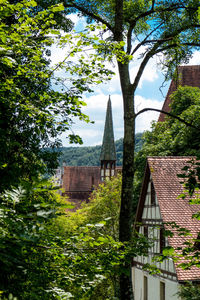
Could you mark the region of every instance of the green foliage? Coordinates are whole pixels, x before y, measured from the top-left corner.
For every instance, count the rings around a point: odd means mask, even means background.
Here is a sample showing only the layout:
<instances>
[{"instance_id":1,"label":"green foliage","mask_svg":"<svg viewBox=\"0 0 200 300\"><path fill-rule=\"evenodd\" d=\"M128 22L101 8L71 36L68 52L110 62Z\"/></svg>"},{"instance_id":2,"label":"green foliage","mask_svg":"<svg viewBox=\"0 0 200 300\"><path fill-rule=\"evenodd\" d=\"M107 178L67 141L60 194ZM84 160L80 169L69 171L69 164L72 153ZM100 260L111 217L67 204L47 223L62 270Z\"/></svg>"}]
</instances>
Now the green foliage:
<instances>
[{"instance_id":1,"label":"green foliage","mask_svg":"<svg viewBox=\"0 0 200 300\"><path fill-rule=\"evenodd\" d=\"M87 229L79 235L75 233L74 238L63 236L60 231L58 235L52 229L53 220L59 215L62 201L58 200L59 196L53 191L47 182L40 182L39 178L52 171L56 166L59 153L58 146L60 147L59 134L71 129L73 116L89 123L89 118L81 112L81 107L86 104L81 100L82 93L86 91L91 92L89 84L97 84L113 74L95 56L90 56L90 63L83 63L83 57L79 56L77 63L72 59L85 45L84 35L75 35L73 40L71 34L61 35L58 29L71 24L67 22L58 24L59 15L63 17L63 4L40 6L33 0L27 1L12 1L2 0L0 11L0 144L0 175L1 179L0 188L0 264L1 268L0 281L0 290L3 298L32 299L67 299L76 295L76 290L81 292L94 282L98 282L102 279L95 276L96 269L91 273L94 256L88 258L88 279L83 281L85 266L83 258L80 264L80 252L78 246L83 247L86 255L87 247L100 247L104 242L105 248L113 242L108 238L96 245L94 238L90 240L86 237ZM68 47L65 60L54 66L50 66L50 52L49 47L56 42L60 46ZM69 133L70 142L81 142L80 137ZM57 73L64 69L68 75L65 82ZM88 75L92 63L94 73ZM119 245L114 245L113 249L118 249ZM79 287L79 282L83 284L83 289ZM73 286L75 277L77 286ZM81 264L81 272L77 270ZM107 257L109 261L109 252Z\"/></svg>"},{"instance_id":2,"label":"green foliage","mask_svg":"<svg viewBox=\"0 0 200 300\"><path fill-rule=\"evenodd\" d=\"M171 104L171 113L196 126L196 129L192 127L187 126L180 121L172 117L167 116L164 122L152 123L152 131L146 131L143 136L144 143L142 148L136 156L135 164L136 166L135 187L137 198L139 193L140 188L147 156L195 156L199 157L200 153L199 149L200 139L198 132L198 128L200 128L200 89L188 86L180 87L171 96L172 103ZM189 180L192 180L191 175Z\"/></svg>"},{"instance_id":3,"label":"green foliage","mask_svg":"<svg viewBox=\"0 0 200 300\"><path fill-rule=\"evenodd\" d=\"M70 130L68 137L70 142L82 143L81 138L70 132L74 117L89 123L89 118L81 112L81 107L86 104L81 100L83 92L92 92L90 85L97 84L110 77L112 73L93 55L89 55L90 61L84 63L83 56L79 55L85 45L85 38L83 34L68 33L61 35L58 29L60 25L56 23L54 16L63 12L64 8L62 4L47 5L46 9L40 9L35 1L22 1L14 3L5 0L1 2L0 21L1 19L0 33L0 116L0 133L1 137L0 144L0 175L1 179L0 191L7 189L10 185L17 186L21 180L27 180L38 177L40 173L51 173L56 168L59 151L53 151L62 145L58 135ZM66 47L66 58L54 66L50 66L51 53L49 48L54 42L59 47ZM61 70L66 74L65 78L57 76ZM78 54L77 63L73 58Z\"/></svg>"},{"instance_id":4,"label":"green foliage","mask_svg":"<svg viewBox=\"0 0 200 300\"><path fill-rule=\"evenodd\" d=\"M194 283L189 282L185 284L180 286L180 289L178 293L178 296L182 298L180 299L187 300L198 300L200 297L200 288L198 284L194 284Z\"/></svg>"},{"instance_id":5,"label":"green foliage","mask_svg":"<svg viewBox=\"0 0 200 300\"><path fill-rule=\"evenodd\" d=\"M100 164L100 158L101 146L94 146L90 147L66 147L61 148L61 155L60 160L61 162L65 162L67 166L99 166ZM123 139L121 138L115 142L117 159L117 165L120 166L122 165L123 153ZM142 145L142 133L137 133L135 137L136 138L135 151L137 152L141 149Z\"/></svg>"},{"instance_id":6,"label":"green foliage","mask_svg":"<svg viewBox=\"0 0 200 300\"><path fill-rule=\"evenodd\" d=\"M119 175L116 177L114 177L110 180L106 181L106 183L100 184L97 189L93 191L90 201L87 204L83 204L81 209L76 211L75 213L70 213L69 216L72 222L74 222L74 227L71 223L69 228L77 228L81 226L81 225L85 225L89 223L93 224L106 221L106 223L103 228L105 234L109 235L117 241L119 233L118 230L118 222L120 205L121 185L121 176Z\"/></svg>"},{"instance_id":7,"label":"green foliage","mask_svg":"<svg viewBox=\"0 0 200 300\"><path fill-rule=\"evenodd\" d=\"M58 284L57 278L59 275L58 261L57 256L60 250L55 237L48 227L54 217L55 218L62 204L58 198L58 194L50 190L50 187L47 182L41 182L34 185L27 185L1 194L0 199L1 226L0 235L0 263L1 267L0 284L0 288L5 296L11 293L19 299L54 299L51 292L47 292L48 288L54 285Z\"/></svg>"},{"instance_id":8,"label":"green foliage","mask_svg":"<svg viewBox=\"0 0 200 300\"><path fill-rule=\"evenodd\" d=\"M106 37L95 44L94 47L99 55L110 62L115 57L118 67L123 100L124 114L124 147L122 195L120 221L120 241L130 241L132 237L132 227L134 206L133 193L136 195L136 187L133 191L134 172L137 168L134 163L134 157L133 153L135 137L134 135L135 121L135 107L134 102L135 94L144 71L150 59L160 53L164 67L165 69L167 65L167 71L166 78L173 74L176 67L182 63L187 63L192 54L195 47L199 47L199 0L193 0L156 1L140 0L132 1L126 0L122 1L118 0L101 1L97 0L88 1L82 0L69 1L64 2L67 13L72 12L77 12L87 17L88 22L102 23L104 26L99 35L106 33ZM120 299L132 300L133 296L129 276L122 276L120 282L121 293ZM134 81L131 80L130 68L129 63L134 61L138 63L138 59L140 60L138 69ZM130 263L126 265L127 271L130 267Z\"/></svg>"},{"instance_id":9,"label":"green foliage","mask_svg":"<svg viewBox=\"0 0 200 300\"><path fill-rule=\"evenodd\" d=\"M118 224L120 207L121 191L121 175L117 175L119 176L113 178L105 183L100 185L97 190L93 192L88 206L83 208L83 214L85 210L87 214L87 220L92 223L99 222L102 220L106 220L106 226L104 226L105 234L109 234L111 236L116 240L118 240L119 233Z\"/></svg>"},{"instance_id":10,"label":"green foliage","mask_svg":"<svg viewBox=\"0 0 200 300\"><path fill-rule=\"evenodd\" d=\"M58 126L55 122L55 116L51 111L51 106L57 106L54 98L58 97L58 103L64 100L65 95L57 93L52 90L50 80L53 74L49 67L49 62L45 55L46 47L53 43L53 39L50 38L51 28L55 22L53 19L53 11L58 11L63 10L62 5L51 7L41 12L35 13L34 10L37 5L36 1L20 1L20 3L12 4L8 1L1 1L0 21L1 19L0 34L0 79L1 83L0 96L0 116L1 120L0 125L0 131L1 137L0 146L0 170L1 182L0 191L9 188L10 185L18 185L21 178L33 177L46 170L52 170L56 165L56 153L48 153L44 148L50 145L55 147L59 141L52 143L49 138L56 138ZM30 17L33 12L35 17ZM69 103L68 108L72 105Z\"/></svg>"},{"instance_id":11,"label":"green foliage","mask_svg":"<svg viewBox=\"0 0 200 300\"><path fill-rule=\"evenodd\" d=\"M119 231L118 224L120 205L121 183L121 176L119 175L103 183L94 191L88 204L83 205L80 209L74 212L67 211L65 216L59 217L52 226L52 231L57 235L61 234L66 237L65 252L65 257L70 259L65 259L65 271L68 275L65 279L65 283L68 287L67 291L73 294L76 299L94 299L94 297L98 299L115 299L114 297L118 295L117 293L119 281L119 274L125 270L119 267L124 261L128 261L138 253L143 253L148 246L145 238L141 236L135 238L131 243L123 244L118 241L119 237Z\"/></svg>"},{"instance_id":12,"label":"green foliage","mask_svg":"<svg viewBox=\"0 0 200 300\"><path fill-rule=\"evenodd\" d=\"M66 258L65 265L68 275L65 279L68 282L64 282L72 294L79 299L92 299L92 295L95 288L98 285L108 277L116 272L117 266L119 266L121 259L124 259L125 254L123 249L121 249L121 243L117 242L109 235L105 235L103 230L105 222L94 224L89 224L80 228L80 230L75 232L67 241L65 251L65 256Z\"/></svg>"},{"instance_id":13,"label":"green foliage","mask_svg":"<svg viewBox=\"0 0 200 300\"><path fill-rule=\"evenodd\" d=\"M96 294L101 300L103 296L113 299L115 291L113 286L120 271L119 266L123 260L129 259L134 253L141 252L144 246L143 242L135 240L133 244L125 246L116 240L120 197L120 190L121 182L120 178L116 178L104 185L100 186L99 191L95 191L90 205L75 213L60 215L67 207L55 192L51 188L47 182L43 182L24 186L18 189L14 189L1 195L1 201L0 210L1 214L0 255L1 272L0 281L0 288L3 292L3 296L7 297L11 292L18 299L63 299L63 297L79 299L92 299ZM83 219L78 218L83 213Z\"/></svg>"}]
</instances>

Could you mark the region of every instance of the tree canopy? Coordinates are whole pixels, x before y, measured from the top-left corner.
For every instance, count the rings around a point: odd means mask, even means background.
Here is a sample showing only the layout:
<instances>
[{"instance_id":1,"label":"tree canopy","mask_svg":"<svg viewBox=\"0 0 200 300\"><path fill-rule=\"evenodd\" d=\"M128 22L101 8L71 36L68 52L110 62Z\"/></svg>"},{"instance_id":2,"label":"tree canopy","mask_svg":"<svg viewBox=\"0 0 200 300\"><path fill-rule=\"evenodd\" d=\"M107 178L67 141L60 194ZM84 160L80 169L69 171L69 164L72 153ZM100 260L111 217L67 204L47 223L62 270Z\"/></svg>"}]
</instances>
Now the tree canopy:
<instances>
[{"instance_id":1,"label":"tree canopy","mask_svg":"<svg viewBox=\"0 0 200 300\"><path fill-rule=\"evenodd\" d=\"M102 146L98 145L97 146L81 147L83 146L71 147L64 147L60 149L61 155L60 154L60 159L61 163L64 162L69 166L99 166L100 164L100 155L101 147ZM123 140L122 138L120 139L115 141L117 160L117 165L120 166L122 165L123 153ZM135 150L137 152L141 149L142 145L142 133L136 133L136 137Z\"/></svg>"},{"instance_id":2,"label":"tree canopy","mask_svg":"<svg viewBox=\"0 0 200 300\"><path fill-rule=\"evenodd\" d=\"M68 237L65 258L70 258L66 265L67 266L66 270L69 274L66 280L67 290L71 292L76 299L108 299L119 298L119 277L120 273L125 271L119 266L123 263L138 254L146 253L146 247L148 247L148 240L142 235L135 237L131 244L119 242L119 221L121 178L119 173L118 176L112 178L99 185L93 192L89 203L83 203L81 208L73 212L69 210L55 221L53 230L57 235L61 232ZM70 282L73 275L74 280Z\"/></svg>"},{"instance_id":3,"label":"tree canopy","mask_svg":"<svg viewBox=\"0 0 200 300\"><path fill-rule=\"evenodd\" d=\"M59 134L68 130L70 141L75 142L81 142L81 138L75 135L71 130L73 116L89 123L89 118L81 112L81 107L86 104L81 99L84 90L91 91L88 86L93 82L100 81L112 74L101 65L101 74L100 78L95 73L82 80L82 75L88 73L87 63L81 73L82 64L70 61L76 52L81 50L81 37L77 35L73 43L69 32L65 37L62 42L69 46L69 52L64 60L52 67L50 59L51 53L49 47L54 43L59 43L61 35L57 28L63 27L57 23L57 18L64 9L63 4L47 5L46 9L38 7L34 0L26 1L12 1L2 0L0 10L0 137L0 217L0 264L1 268L0 283L0 298L3 293L3 299L16 297L20 299L59 299L63 297L71 297L65 285L73 280L71 273L69 280L65 282L66 270L71 271L70 266L67 270L67 264L70 260L71 251L66 264L64 249L66 238L61 235L56 236L51 229L52 220L61 213L63 204L58 194L44 177L52 171L58 165L58 146L60 146ZM64 67L67 74L76 76L66 82L56 73ZM71 23L65 18L66 29L71 30ZM72 247L71 240L67 243ZM58 85L59 89L54 88Z\"/></svg>"},{"instance_id":4,"label":"tree canopy","mask_svg":"<svg viewBox=\"0 0 200 300\"><path fill-rule=\"evenodd\" d=\"M123 171L122 178L121 204L119 222L119 241L126 244L132 240L132 227L134 211L133 204L133 183L135 167L134 162L135 132L135 119L142 111L136 113L134 105L134 96L144 70L150 59L160 54L164 66L168 66L167 76L176 68L177 64L187 62L194 48L199 46L199 9L200 5L198 0L144 1L139 0L133 1L112 0L108 1L98 1L66 0L63 5L50 6L56 2L41 1L39 8L34 0L12 3L2 0L0 13L1 23L0 27L1 99L1 110L4 117L0 128L2 132L1 147L1 192L26 179L33 181L33 178L55 166L53 157L58 153L46 153L46 147L58 145L57 133L62 132L71 127L71 120L70 115L89 121L87 117L81 114L81 107L84 103L80 99L83 92L90 91L89 84L101 82L112 73L104 67L106 60L111 61L115 55L118 64L124 107ZM89 22L95 21L104 25L98 27L99 37L93 23L90 27L90 34L83 32L72 39L70 34L60 35L54 16L58 17L63 8L66 14L77 12L87 17ZM53 70L48 68L48 48L55 40L55 35L60 37L58 43L62 46L67 44L69 51L66 55L66 60L59 64ZM121 263L120 285L121 299L132 299L132 286L130 274L131 260ZM82 46L92 46L98 53L94 57L92 52L89 56L80 55L77 65L71 58L82 50ZM57 77L55 71L62 67L66 68L66 74L73 75L73 80L68 81L66 90L66 80ZM131 62L135 62L139 57L140 64L132 81L129 69ZM52 82L62 85L63 90L59 92L52 88ZM75 142L81 139L75 136ZM108 37L103 38L104 32Z\"/></svg>"},{"instance_id":5,"label":"tree canopy","mask_svg":"<svg viewBox=\"0 0 200 300\"><path fill-rule=\"evenodd\" d=\"M135 177L135 194L134 203L137 204L137 200L139 196L146 160L147 156L195 156L199 157L200 154L199 149L199 145L200 141L198 133L200 126L199 114L200 110L200 89L198 88L187 86L179 86L177 90L171 96L171 103L170 107L172 116L173 114L181 119L177 119L166 115L164 122L153 122L150 131L145 131L142 138L144 143L140 151L136 154L135 161L135 166L136 170ZM193 126L188 126L179 120L188 121Z\"/></svg>"},{"instance_id":6,"label":"tree canopy","mask_svg":"<svg viewBox=\"0 0 200 300\"><path fill-rule=\"evenodd\" d=\"M92 65L79 62L82 57L73 62L72 58L76 53L81 51L81 36L73 34L74 40L68 32L63 38L58 29L62 24L57 24L57 17L64 9L63 4L48 5L46 9L38 7L36 1L21 1L13 4L5 0L1 4L0 17L1 21L0 32L1 41L0 46L0 63L1 67L0 74L1 85L0 92L1 99L0 104L1 121L0 126L1 140L0 161L1 191L12 185L17 185L23 179L36 177L42 172L50 173L55 169L59 152L53 150L62 144L58 135L66 131L70 142L81 143L82 139L71 131L74 116L89 123L89 118L80 111L85 104L81 97L84 91L92 92L88 85L109 77L112 72L108 71L102 64L96 64L98 70L101 69L101 75L99 76L95 67L92 74L88 76ZM54 43L60 47L64 44L68 48L65 59L52 66L50 47ZM71 22L66 19L67 29L71 30ZM61 70L66 74L65 79L58 75Z\"/></svg>"},{"instance_id":7,"label":"tree canopy","mask_svg":"<svg viewBox=\"0 0 200 300\"><path fill-rule=\"evenodd\" d=\"M178 0L162 1L128 1L122 0L100 1L69 0L64 3L66 9L66 13L77 12L87 17L88 21L94 21L104 25L103 31L110 34L96 46L98 53L106 59L110 59L114 55L117 60L122 92L124 111L123 170L121 200L121 206L119 224L119 235L121 241L130 241L132 238L132 227L134 211L133 202L133 184L135 167L134 163L135 123L135 119L142 111L136 113L134 105L134 96L144 70L151 58L160 54L160 60L164 67L168 66L166 76L172 74L178 64L183 63L187 63L192 54L193 49L199 46L199 0L183 1ZM132 299L132 292L130 276L125 275L121 277L121 299ZM134 80L131 78L130 69L131 62L135 62L139 57L140 61ZM127 270L131 268L127 265Z\"/></svg>"}]
</instances>

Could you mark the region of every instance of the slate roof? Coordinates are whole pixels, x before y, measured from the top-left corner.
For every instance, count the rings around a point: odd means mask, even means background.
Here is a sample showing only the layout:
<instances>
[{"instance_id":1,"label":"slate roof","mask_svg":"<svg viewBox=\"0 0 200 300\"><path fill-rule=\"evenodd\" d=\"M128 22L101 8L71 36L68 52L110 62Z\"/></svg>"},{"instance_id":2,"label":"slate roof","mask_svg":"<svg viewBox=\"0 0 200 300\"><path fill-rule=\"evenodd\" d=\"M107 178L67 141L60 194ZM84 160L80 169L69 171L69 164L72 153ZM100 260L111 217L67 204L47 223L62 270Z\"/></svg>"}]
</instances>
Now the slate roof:
<instances>
[{"instance_id":1,"label":"slate roof","mask_svg":"<svg viewBox=\"0 0 200 300\"><path fill-rule=\"evenodd\" d=\"M141 221L142 211L145 199L147 185L151 174L161 213L162 219L164 223L169 222L174 222L181 227L186 228L190 230L194 238L196 238L198 233L200 230L200 222L196 219L192 219L192 216L195 212L200 211L200 205L190 205L188 202L188 198L183 199L181 198L177 199L178 195L180 195L184 187L180 183L181 179L177 177L177 174L181 174L184 166L188 165L188 161L190 161L192 157L148 157L147 161L147 165L146 172L143 184L143 189L141 194L140 203L138 207L137 217L137 221ZM175 263L178 281L193 280L200 280L200 268L193 267L189 270L184 270L178 267L178 263ZM173 238L168 237L169 245L175 248L179 247L184 242L184 238L174 234Z\"/></svg>"},{"instance_id":2,"label":"slate roof","mask_svg":"<svg viewBox=\"0 0 200 300\"><path fill-rule=\"evenodd\" d=\"M113 122L112 117L112 113L111 100L109 95L109 98L107 106L106 119L105 123L103 141L101 150L100 159L102 161L116 161L116 152L114 139Z\"/></svg>"},{"instance_id":3,"label":"slate roof","mask_svg":"<svg viewBox=\"0 0 200 300\"><path fill-rule=\"evenodd\" d=\"M171 101L170 99L170 95L176 90L179 85L184 86L200 87L200 65L194 65L192 66L182 66L178 67L178 78L175 80L174 78L171 82L166 98L163 105L162 110L169 112L170 110L169 105ZM166 115L161 113L158 120L159 122L163 122Z\"/></svg>"}]
</instances>

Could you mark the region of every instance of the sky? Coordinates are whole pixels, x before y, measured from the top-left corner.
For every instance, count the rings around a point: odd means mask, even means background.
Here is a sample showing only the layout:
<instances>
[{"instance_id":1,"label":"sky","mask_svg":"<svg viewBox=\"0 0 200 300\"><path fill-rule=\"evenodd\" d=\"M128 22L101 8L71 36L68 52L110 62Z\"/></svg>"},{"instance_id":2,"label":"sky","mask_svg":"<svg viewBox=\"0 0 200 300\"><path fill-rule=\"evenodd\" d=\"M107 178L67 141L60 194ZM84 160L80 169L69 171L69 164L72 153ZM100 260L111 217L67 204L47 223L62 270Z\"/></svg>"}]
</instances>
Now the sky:
<instances>
[{"instance_id":1,"label":"sky","mask_svg":"<svg viewBox=\"0 0 200 300\"><path fill-rule=\"evenodd\" d=\"M82 110L83 113L89 116L91 121L94 121L94 124L87 123L74 119L73 130L74 133L80 135L83 140L83 146L90 146L101 145L103 137L106 111L108 98L111 97L113 119L113 123L115 140L119 139L123 137L123 109L121 92L119 78L117 68L112 65L112 70L117 74L113 76L111 81L95 86L92 94L87 93L83 96L83 100L88 104ZM164 83L164 77L158 64L159 60L158 58L152 58L149 62L145 69L136 92L135 101L136 112L147 107L161 109L169 87L170 81ZM145 131L150 129L152 120L158 120L159 113L155 112L146 112L137 117L136 122L136 133ZM59 49L53 46L51 50L52 56L52 63L54 64L63 58L65 54L65 49ZM195 65L200 64L200 53L196 51L189 63L191 65ZM130 73L133 80L140 62L136 60L130 67ZM78 29L84 26L84 21L79 19L74 15L70 16ZM61 138L64 147L72 146L74 145L69 144L67 137L66 139L67 134L63 134Z\"/></svg>"}]
</instances>

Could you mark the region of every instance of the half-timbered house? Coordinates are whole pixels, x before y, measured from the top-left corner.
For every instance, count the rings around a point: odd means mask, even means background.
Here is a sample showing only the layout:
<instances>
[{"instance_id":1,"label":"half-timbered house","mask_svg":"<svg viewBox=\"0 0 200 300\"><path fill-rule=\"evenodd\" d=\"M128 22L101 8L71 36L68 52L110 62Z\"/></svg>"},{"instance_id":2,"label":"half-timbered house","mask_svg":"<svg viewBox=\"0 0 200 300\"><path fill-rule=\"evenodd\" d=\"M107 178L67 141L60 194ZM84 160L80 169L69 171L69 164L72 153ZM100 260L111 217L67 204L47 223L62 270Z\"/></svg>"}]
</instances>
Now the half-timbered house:
<instances>
[{"instance_id":1,"label":"half-timbered house","mask_svg":"<svg viewBox=\"0 0 200 300\"><path fill-rule=\"evenodd\" d=\"M145 235L153 244L147 250L147 255L135 257L133 261L132 276L134 293L136 300L175 300L179 299L177 293L180 285L188 281L196 282L200 281L200 269L196 267L186 270L180 269L179 262L175 262L170 258L166 259L162 262L153 262L153 257L161 252L165 246L170 246L175 249L182 246L186 237L181 236L172 228L173 234L171 237L164 234L164 230L169 229L169 224L175 222L177 226L190 230L192 237L196 238L200 228L200 221L191 217L194 213L200 210L200 205L190 205L187 198L183 199L177 196L181 194L183 187L177 174L183 173L182 168L187 165L191 158L187 157L148 157L147 164L140 198L136 218L136 225L140 233ZM144 271L144 265L153 263L160 271L160 275L151 275L149 271Z\"/></svg>"}]
</instances>

